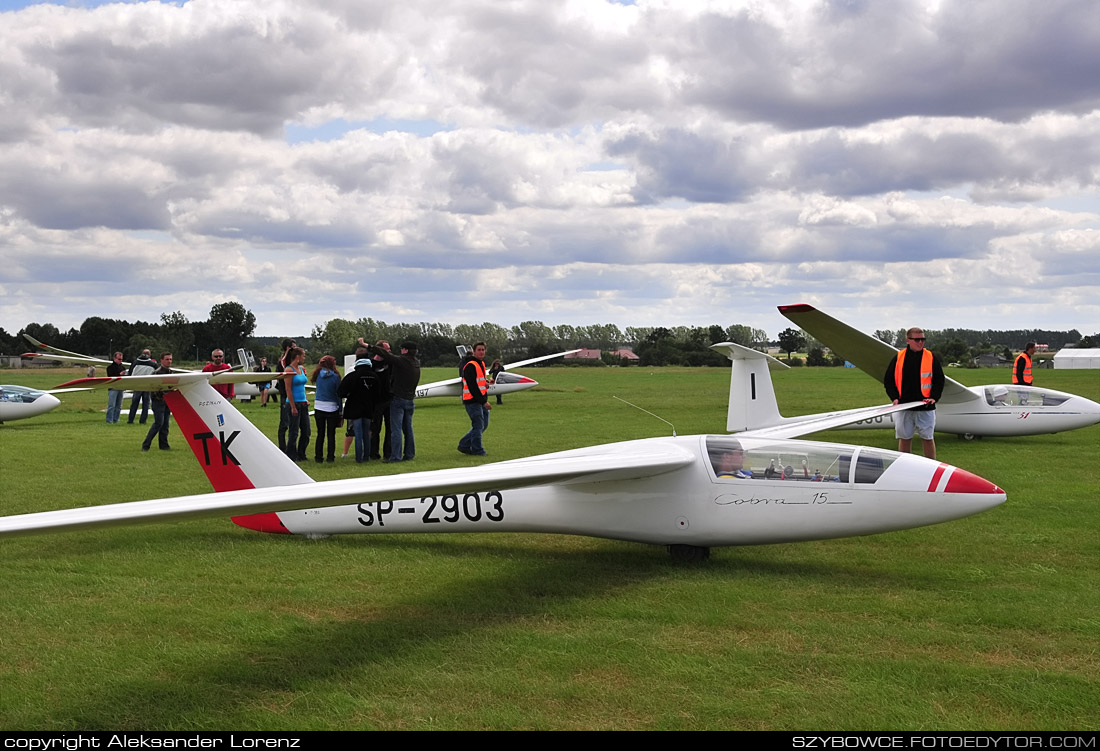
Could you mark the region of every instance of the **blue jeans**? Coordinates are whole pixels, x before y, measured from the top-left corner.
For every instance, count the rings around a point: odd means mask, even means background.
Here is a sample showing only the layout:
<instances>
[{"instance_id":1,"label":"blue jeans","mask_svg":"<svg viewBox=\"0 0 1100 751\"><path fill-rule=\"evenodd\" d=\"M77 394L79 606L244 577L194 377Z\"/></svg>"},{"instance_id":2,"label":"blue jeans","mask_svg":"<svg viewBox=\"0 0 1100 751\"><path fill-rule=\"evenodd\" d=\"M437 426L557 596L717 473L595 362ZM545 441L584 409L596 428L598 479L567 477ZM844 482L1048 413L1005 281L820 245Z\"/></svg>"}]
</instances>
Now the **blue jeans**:
<instances>
[{"instance_id":1,"label":"blue jeans","mask_svg":"<svg viewBox=\"0 0 1100 751\"><path fill-rule=\"evenodd\" d=\"M109 398L106 416L106 423L111 424L119 422L124 394L123 390L117 390L111 389L109 392Z\"/></svg>"},{"instance_id":2,"label":"blue jeans","mask_svg":"<svg viewBox=\"0 0 1100 751\"><path fill-rule=\"evenodd\" d=\"M279 397L280 415L280 420L278 430L278 443L280 451L286 453L286 437L288 429L290 416L289 403L288 398L276 391L276 393Z\"/></svg>"},{"instance_id":3,"label":"blue jeans","mask_svg":"<svg viewBox=\"0 0 1100 751\"><path fill-rule=\"evenodd\" d=\"M153 399L151 403L153 416L153 424L149 431L142 445L143 450L148 450L154 437L159 435L158 442L160 448L165 449L169 448L168 437L170 422L170 411L167 405L163 400Z\"/></svg>"},{"instance_id":4,"label":"blue jeans","mask_svg":"<svg viewBox=\"0 0 1100 751\"><path fill-rule=\"evenodd\" d=\"M140 402L141 408L140 424L146 423L151 400L151 392L138 392L134 391L132 397L129 412L128 423L133 424Z\"/></svg>"},{"instance_id":5,"label":"blue jeans","mask_svg":"<svg viewBox=\"0 0 1100 751\"><path fill-rule=\"evenodd\" d=\"M482 435L488 426L490 413L484 405L468 401L464 405L471 422L471 429L463 436L458 445L459 451L474 455L486 455L482 442Z\"/></svg>"},{"instance_id":6,"label":"blue jeans","mask_svg":"<svg viewBox=\"0 0 1100 751\"><path fill-rule=\"evenodd\" d=\"M415 447L412 423L412 419L414 408L414 401L410 399L405 399L395 396L390 402L390 417L392 452L390 457L392 461L409 460L415 458ZM404 454L402 454L402 439L404 435Z\"/></svg>"},{"instance_id":7,"label":"blue jeans","mask_svg":"<svg viewBox=\"0 0 1100 751\"><path fill-rule=\"evenodd\" d=\"M311 424L309 416L309 407L308 402L296 403L297 415L291 413L289 403L285 411L288 422L288 430L286 448L286 453L293 461L306 460L306 453L311 435Z\"/></svg>"},{"instance_id":8,"label":"blue jeans","mask_svg":"<svg viewBox=\"0 0 1100 751\"><path fill-rule=\"evenodd\" d=\"M371 420L367 418L357 418L350 421L354 436L355 460L358 464L369 460L369 447L371 424Z\"/></svg>"}]
</instances>

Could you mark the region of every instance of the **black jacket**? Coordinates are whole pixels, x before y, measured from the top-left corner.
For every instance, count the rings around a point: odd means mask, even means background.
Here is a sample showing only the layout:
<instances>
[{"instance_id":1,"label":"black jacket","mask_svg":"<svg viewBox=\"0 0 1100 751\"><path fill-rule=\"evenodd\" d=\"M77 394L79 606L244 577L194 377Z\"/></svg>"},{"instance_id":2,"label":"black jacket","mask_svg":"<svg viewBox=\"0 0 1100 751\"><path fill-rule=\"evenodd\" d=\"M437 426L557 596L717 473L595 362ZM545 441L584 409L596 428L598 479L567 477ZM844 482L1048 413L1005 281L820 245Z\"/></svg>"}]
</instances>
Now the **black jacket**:
<instances>
[{"instance_id":1,"label":"black jacket","mask_svg":"<svg viewBox=\"0 0 1100 751\"><path fill-rule=\"evenodd\" d=\"M357 368L345 375L340 384L338 391L339 396L345 399L343 416L350 420L371 417L374 404L377 399L379 390L379 380L371 367L364 365Z\"/></svg>"}]
</instances>

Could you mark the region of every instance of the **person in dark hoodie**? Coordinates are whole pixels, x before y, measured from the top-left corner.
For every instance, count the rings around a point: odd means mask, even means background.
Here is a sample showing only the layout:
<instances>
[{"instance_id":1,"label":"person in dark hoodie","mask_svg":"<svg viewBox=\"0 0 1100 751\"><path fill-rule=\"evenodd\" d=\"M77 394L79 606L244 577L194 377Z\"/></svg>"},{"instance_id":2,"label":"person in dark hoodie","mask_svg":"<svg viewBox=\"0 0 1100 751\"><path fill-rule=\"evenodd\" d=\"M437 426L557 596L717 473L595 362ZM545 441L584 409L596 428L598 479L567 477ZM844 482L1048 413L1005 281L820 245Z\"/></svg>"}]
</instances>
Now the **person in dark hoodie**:
<instances>
[{"instance_id":1,"label":"person in dark hoodie","mask_svg":"<svg viewBox=\"0 0 1100 751\"><path fill-rule=\"evenodd\" d=\"M338 391L339 396L344 399L344 417L352 428L354 435L355 457L356 463L363 463L369 460L369 448L371 417L375 400L378 394L378 379L373 371L371 359L363 358L356 361L354 370L345 375L340 383Z\"/></svg>"},{"instance_id":2,"label":"person in dark hoodie","mask_svg":"<svg viewBox=\"0 0 1100 751\"><path fill-rule=\"evenodd\" d=\"M390 405L392 397L392 390L390 380L390 366L376 355L373 359L373 367L379 382L379 394L374 406L374 411L372 415L370 449L371 458L380 459L384 456L389 457L392 452L392 433L390 417ZM391 348L389 342L385 340L380 340L375 344L389 352Z\"/></svg>"},{"instance_id":3,"label":"person in dark hoodie","mask_svg":"<svg viewBox=\"0 0 1100 751\"><path fill-rule=\"evenodd\" d=\"M140 424L146 424L151 400L150 391L134 391L132 395L128 418L128 424L133 424L137 413L139 402L141 407ZM157 362L151 358L151 353L149 349L144 349L139 357L131 364L128 375L134 376L151 375L157 368Z\"/></svg>"},{"instance_id":4,"label":"person in dark hoodie","mask_svg":"<svg viewBox=\"0 0 1100 751\"><path fill-rule=\"evenodd\" d=\"M471 429L459 440L458 451L467 455L483 456L487 454L482 444L482 435L487 426L492 405L487 400L488 380L484 362L486 347L485 342L476 342L471 353L467 354L460 368L462 380L462 402L471 422Z\"/></svg>"},{"instance_id":5,"label":"person in dark hoodie","mask_svg":"<svg viewBox=\"0 0 1100 751\"><path fill-rule=\"evenodd\" d=\"M415 456L415 447L412 420L416 391L420 378L420 363L417 357L417 343L410 341L403 342L400 349L400 356L396 356L380 347L367 345L361 336L358 340L359 345L367 347L370 354L380 357L382 361L389 365L392 373L390 382L393 394L390 409L391 433L391 454L383 462L411 461Z\"/></svg>"}]
</instances>

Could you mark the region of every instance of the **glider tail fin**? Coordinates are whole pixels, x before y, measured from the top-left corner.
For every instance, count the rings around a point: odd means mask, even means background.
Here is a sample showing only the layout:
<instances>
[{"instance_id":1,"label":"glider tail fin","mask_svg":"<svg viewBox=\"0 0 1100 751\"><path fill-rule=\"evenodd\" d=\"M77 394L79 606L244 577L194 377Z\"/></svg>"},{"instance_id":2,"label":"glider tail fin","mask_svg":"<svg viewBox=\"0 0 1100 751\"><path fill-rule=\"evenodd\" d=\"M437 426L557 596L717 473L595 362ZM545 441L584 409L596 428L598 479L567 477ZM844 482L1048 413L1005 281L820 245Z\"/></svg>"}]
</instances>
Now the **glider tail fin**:
<instances>
[{"instance_id":1,"label":"glider tail fin","mask_svg":"<svg viewBox=\"0 0 1100 751\"><path fill-rule=\"evenodd\" d=\"M309 483L313 480L225 398L204 380L180 383L176 390L166 391L164 397L186 441L205 472L216 492Z\"/></svg>"},{"instance_id":2,"label":"glider tail fin","mask_svg":"<svg viewBox=\"0 0 1100 751\"><path fill-rule=\"evenodd\" d=\"M727 431L736 432L773 426L783 422L784 418L779 413L769 369L785 369L789 367L771 356L731 342L714 344L711 348L726 355L732 361L730 388L727 417Z\"/></svg>"},{"instance_id":3,"label":"glider tail fin","mask_svg":"<svg viewBox=\"0 0 1100 751\"><path fill-rule=\"evenodd\" d=\"M312 483L312 479L207 382L199 381L165 393L165 399L186 441L205 472L215 491L224 491ZM264 532L289 533L276 512L231 517L234 523L245 528Z\"/></svg>"}]
</instances>

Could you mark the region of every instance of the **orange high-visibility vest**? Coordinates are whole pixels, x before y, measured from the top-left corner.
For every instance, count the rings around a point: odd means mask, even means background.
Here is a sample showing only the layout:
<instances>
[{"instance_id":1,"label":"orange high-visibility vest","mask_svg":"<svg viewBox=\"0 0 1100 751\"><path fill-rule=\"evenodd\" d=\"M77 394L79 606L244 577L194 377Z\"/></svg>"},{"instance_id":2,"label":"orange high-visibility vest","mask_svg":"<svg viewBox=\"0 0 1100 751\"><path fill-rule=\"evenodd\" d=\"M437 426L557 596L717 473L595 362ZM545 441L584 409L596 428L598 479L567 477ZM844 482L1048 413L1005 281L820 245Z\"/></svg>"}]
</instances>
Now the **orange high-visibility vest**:
<instances>
[{"instance_id":1,"label":"orange high-visibility vest","mask_svg":"<svg viewBox=\"0 0 1100 751\"><path fill-rule=\"evenodd\" d=\"M485 368L483 363L475 359L470 361L475 366L477 373L477 383L479 391L482 395L486 395L488 387ZM464 376L464 365L462 380L462 401L469 401L473 399L473 396L469 390L467 381Z\"/></svg>"},{"instance_id":2,"label":"orange high-visibility vest","mask_svg":"<svg viewBox=\"0 0 1100 751\"><path fill-rule=\"evenodd\" d=\"M1012 383L1020 386L1021 382L1017 376L1017 370L1020 358L1024 358L1025 362L1025 367L1023 373L1022 385L1032 385L1033 381L1032 374L1032 360L1025 351L1019 355L1014 361Z\"/></svg>"},{"instance_id":3,"label":"orange high-visibility vest","mask_svg":"<svg viewBox=\"0 0 1100 751\"><path fill-rule=\"evenodd\" d=\"M933 358L932 354L929 350L925 349L922 354L922 358L920 368L920 389L922 394L925 398L929 398L931 394L933 371ZM902 392L902 379L904 358L908 349L907 347L899 350L895 371L895 381L899 396Z\"/></svg>"}]
</instances>

